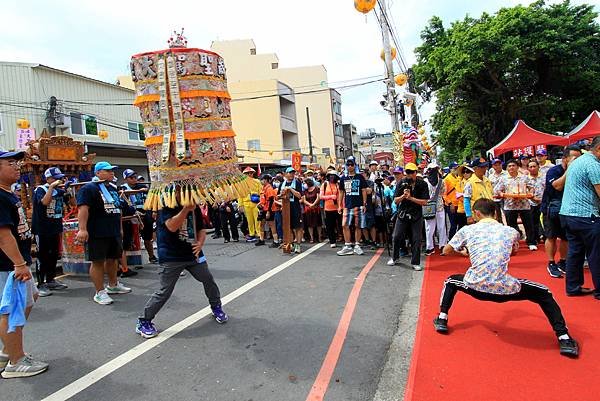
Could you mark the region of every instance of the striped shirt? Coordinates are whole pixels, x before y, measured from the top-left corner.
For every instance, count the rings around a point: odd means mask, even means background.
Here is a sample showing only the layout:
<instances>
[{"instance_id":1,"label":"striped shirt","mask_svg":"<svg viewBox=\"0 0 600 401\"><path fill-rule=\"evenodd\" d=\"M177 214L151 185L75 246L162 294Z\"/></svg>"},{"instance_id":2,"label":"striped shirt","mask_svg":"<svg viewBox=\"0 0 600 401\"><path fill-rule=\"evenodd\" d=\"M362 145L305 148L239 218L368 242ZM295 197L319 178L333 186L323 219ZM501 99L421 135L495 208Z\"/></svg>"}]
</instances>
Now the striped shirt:
<instances>
[{"instance_id":1,"label":"striped shirt","mask_svg":"<svg viewBox=\"0 0 600 401\"><path fill-rule=\"evenodd\" d=\"M566 173L567 175L560 214L566 216L583 217L600 216L600 199L593 186L600 184L600 161L593 153L589 152L576 159L569 165Z\"/></svg>"}]
</instances>

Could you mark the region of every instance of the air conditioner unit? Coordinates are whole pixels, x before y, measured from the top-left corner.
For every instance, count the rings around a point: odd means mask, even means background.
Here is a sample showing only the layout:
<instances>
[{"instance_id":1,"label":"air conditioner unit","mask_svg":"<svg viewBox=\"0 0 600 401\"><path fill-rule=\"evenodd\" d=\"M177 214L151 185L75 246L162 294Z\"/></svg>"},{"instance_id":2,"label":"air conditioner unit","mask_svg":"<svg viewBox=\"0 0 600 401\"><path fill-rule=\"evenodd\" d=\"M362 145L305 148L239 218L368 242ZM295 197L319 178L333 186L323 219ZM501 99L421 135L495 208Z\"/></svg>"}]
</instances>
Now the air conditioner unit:
<instances>
[{"instance_id":1,"label":"air conditioner unit","mask_svg":"<svg viewBox=\"0 0 600 401\"><path fill-rule=\"evenodd\" d=\"M56 127L62 129L71 128L71 119L70 115L64 115L60 114L56 119Z\"/></svg>"}]
</instances>

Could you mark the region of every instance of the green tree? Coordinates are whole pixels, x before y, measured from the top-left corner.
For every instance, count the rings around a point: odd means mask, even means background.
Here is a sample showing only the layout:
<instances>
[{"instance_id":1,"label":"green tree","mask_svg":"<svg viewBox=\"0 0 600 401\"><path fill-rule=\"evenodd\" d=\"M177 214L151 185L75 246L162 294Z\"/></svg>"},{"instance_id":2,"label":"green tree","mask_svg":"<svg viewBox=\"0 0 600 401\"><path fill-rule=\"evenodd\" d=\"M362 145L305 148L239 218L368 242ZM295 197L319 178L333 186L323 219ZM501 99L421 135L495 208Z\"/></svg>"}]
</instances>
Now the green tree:
<instances>
[{"instance_id":1,"label":"green tree","mask_svg":"<svg viewBox=\"0 0 600 401\"><path fill-rule=\"evenodd\" d=\"M551 133L568 131L600 105L600 25L596 22L597 14L591 5L574 6L568 1L547 6L543 0L526 7L503 8L493 15L485 13L477 19L466 16L462 21L453 22L447 30L440 18L434 16L421 34L422 44L416 49L417 63L413 68L416 83L427 82L427 89L421 93L428 100L435 94L437 104L432 126L440 134L436 138L445 151L444 159L459 159L474 153L481 154L498 142L511 130L518 119L522 119L536 129Z\"/></svg>"}]
</instances>

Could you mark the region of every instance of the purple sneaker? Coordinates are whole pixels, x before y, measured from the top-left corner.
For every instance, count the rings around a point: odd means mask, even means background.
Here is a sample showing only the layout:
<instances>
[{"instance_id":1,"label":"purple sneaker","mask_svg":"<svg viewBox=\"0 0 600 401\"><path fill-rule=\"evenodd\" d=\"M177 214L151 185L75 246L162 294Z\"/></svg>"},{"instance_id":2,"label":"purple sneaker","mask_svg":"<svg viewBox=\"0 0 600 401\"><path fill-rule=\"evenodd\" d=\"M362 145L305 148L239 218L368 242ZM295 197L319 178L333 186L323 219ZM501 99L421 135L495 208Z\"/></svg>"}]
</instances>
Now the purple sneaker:
<instances>
[{"instance_id":1,"label":"purple sneaker","mask_svg":"<svg viewBox=\"0 0 600 401\"><path fill-rule=\"evenodd\" d=\"M158 335L158 331L155 327L153 323L149 320L139 318L138 321L136 328L136 333L140 334L142 337L147 339L155 337Z\"/></svg>"},{"instance_id":2,"label":"purple sneaker","mask_svg":"<svg viewBox=\"0 0 600 401\"><path fill-rule=\"evenodd\" d=\"M222 324L227 322L228 320L228 315L223 311L221 306L217 306L217 307L212 308L212 314L215 319L217 323Z\"/></svg>"}]
</instances>

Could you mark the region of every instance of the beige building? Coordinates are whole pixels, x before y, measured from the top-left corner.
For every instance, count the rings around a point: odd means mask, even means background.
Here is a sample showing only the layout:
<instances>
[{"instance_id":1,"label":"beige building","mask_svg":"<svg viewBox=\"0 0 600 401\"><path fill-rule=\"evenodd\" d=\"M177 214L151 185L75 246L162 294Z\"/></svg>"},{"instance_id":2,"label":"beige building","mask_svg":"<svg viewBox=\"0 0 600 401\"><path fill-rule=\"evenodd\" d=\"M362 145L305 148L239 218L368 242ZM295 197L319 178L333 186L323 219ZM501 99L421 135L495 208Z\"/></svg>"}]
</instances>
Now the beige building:
<instances>
[{"instance_id":1,"label":"beige building","mask_svg":"<svg viewBox=\"0 0 600 401\"><path fill-rule=\"evenodd\" d=\"M244 164L256 162L289 165L291 152L298 151L305 155L310 154L307 111L310 119L310 127L312 139L313 161L336 159L335 132L339 131L338 135L342 138L341 96L338 92L328 87L327 71L323 65L291 68L279 68L279 60L276 54L258 54L253 40L214 41L210 48L224 58L227 70L228 88L232 98L231 104L233 127L237 135L236 140ZM308 162L308 156L303 159Z\"/></svg>"},{"instance_id":2,"label":"beige building","mask_svg":"<svg viewBox=\"0 0 600 401\"><path fill-rule=\"evenodd\" d=\"M147 175L147 161L145 153L143 128L138 110L133 106L134 92L130 89L39 64L8 62L0 62L0 147L7 149L17 149L17 120L26 119L38 138L44 129L53 129L57 135L66 135L85 143L88 153L97 153L97 160L105 160L118 165L123 168L133 168L141 174ZM103 140L98 133L105 130L109 135Z\"/></svg>"}]
</instances>

